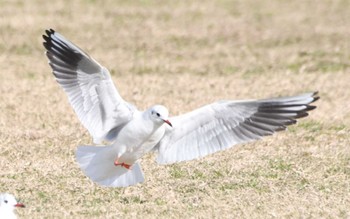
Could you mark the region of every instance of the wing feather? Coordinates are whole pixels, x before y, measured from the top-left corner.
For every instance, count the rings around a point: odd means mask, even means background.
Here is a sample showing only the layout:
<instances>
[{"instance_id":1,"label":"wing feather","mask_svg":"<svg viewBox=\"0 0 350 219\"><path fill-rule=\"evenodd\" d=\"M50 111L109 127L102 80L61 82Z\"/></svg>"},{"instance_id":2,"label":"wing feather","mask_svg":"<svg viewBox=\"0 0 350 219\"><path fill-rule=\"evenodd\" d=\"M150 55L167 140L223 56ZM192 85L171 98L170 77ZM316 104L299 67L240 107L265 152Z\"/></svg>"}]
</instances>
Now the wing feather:
<instances>
[{"instance_id":1,"label":"wing feather","mask_svg":"<svg viewBox=\"0 0 350 219\"><path fill-rule=\"evenodd\" d=\"M43 44L47 51L46 54L56 80L65 91L72 106L80 121L93 137L95 143L99 143L103 140L113 140L118 133L114 131L111 135L111 130L120 130L117 128L129 121L132 117L135 107L122 99L114 85L109 73L107 69L101 65L79 48L54 30L51 29L46 31L46 35L43 35L44 40Z\"/></svg>"},{"instance_id":2,"label":"wing feather","mask_svg":"<svg viewBox=\"0 0 350 219\"><path fill-rule=\"evenodd\" d=\"M163 138L157 146L159 154L157 160L160 163L171 163L199 158L215 152L229 148L236 144L257 140L265 136L271 135L278 131L285 130L288 126L296 123L298 118L306 117L309 111L316 108L310 104L318 99L317 92L313 93L308 93L297 96L247 101L221 101L203 107L186 114L170 118L173 128L168 129Z\"/></svg>"}]
</instances>

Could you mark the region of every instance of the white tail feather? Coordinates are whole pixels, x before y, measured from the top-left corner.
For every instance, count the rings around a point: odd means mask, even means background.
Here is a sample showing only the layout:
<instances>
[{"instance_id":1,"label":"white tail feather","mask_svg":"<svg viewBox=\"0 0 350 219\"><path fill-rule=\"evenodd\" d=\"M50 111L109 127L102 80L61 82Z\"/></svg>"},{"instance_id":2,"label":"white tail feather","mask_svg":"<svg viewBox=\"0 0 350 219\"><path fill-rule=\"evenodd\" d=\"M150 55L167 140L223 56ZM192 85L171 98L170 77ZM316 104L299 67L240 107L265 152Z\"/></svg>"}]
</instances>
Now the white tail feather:
<instances>
[{"instance_id":1,"label":"white tail feather","mask_svg":"<svg viewBox=\"0 0 350 219\"><path fill-rule=\"evenodd\" d=\"M143 182L144 178L143 173L139 164L137 163L133 164L130 169L120 166L115 166L114 162L116 154L112 146L105 146L101 147L93 146L79 146L76 153L76 159L80 167L87 176L93 181L100 185L111 187L125 187L139 183Z\"/></svg>"}]
</instances>

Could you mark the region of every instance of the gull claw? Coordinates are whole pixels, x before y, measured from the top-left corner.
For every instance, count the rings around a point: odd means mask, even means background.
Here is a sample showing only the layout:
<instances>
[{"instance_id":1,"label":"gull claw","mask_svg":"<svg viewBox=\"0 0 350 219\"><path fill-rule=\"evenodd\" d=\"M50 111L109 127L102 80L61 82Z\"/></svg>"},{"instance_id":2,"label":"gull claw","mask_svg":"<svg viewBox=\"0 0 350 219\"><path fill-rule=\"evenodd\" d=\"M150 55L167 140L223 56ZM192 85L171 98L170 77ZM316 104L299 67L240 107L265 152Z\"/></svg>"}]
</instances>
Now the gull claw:
<instances>
[{"instance_id":1,"label":"gull claw","mask_svg":"<svg viewBox=\"0 0 350 219\"><path fill-rule=\"evenodd\" d=\"M121 166L129 170L130 170L132 165L127 164L123 162L121 163L117 162L119 161L117 159L114 163L115 166Z\"/></svg>"}]
</instances>

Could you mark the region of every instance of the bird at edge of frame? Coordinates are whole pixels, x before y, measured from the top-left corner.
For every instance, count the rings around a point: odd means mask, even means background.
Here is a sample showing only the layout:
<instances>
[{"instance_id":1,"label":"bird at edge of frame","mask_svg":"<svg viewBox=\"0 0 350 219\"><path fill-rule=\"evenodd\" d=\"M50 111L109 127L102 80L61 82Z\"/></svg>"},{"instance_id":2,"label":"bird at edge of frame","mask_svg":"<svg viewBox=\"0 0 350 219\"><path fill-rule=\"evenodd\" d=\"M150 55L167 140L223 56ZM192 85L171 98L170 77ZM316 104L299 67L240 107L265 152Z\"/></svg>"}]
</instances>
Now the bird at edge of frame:
<instances>
[{"instance_id":1,"label":"bird at edge of frame","mask_svg":"<svg viewBox=\"0 0 350 219\"><path fill-rule=\"evenodd\" d=\"M108 187L124 187L134 185L144 181L144 176L138 161L147 153L156 151L158 164L167 164L199 158L231 147L237 144L250 142L286 129L290 125L295 124L299 118L306 117L309 111L317 107L309 105L319 99L317 92L306 93L294 96L254 100L234 100L220 101L206 105L185 114L171 117L166 107L161 105L155 105L143 111L139 110L133 105L122 98L112 80L109 71L81 49L56 31L49 29L43 37L46 54L54 76L67 95L69 101L80 121L93 138L95 145L107 141L109 145L79 146L76 152L76 160L82 170L91 180L100 185Z\"/></svg>"},{"instance_id":2,"label":"bird at edge of frame","mask_svg":"<svg viewBox=\"0 0 350 219\"><path fill-rule=\"evenodd\" d=\"M0 196L0 219L16 219L17 217L14 211L16 207L17 208L24 208L25 206L25 205L17 201L13 195L6 193L1 193Z\"/></svg>"}]
</instances>

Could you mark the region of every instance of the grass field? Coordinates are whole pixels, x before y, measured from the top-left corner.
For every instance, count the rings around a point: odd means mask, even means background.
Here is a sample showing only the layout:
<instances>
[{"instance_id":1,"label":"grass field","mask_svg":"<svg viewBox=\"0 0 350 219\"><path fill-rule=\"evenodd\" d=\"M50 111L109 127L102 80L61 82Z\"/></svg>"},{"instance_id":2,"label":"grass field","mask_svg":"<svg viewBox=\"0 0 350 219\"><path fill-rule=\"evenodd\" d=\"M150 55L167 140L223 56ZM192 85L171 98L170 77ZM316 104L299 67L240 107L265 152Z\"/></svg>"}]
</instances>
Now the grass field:
<instances>
[{"instance_id":1,"label":"grass field","mask_svg":"<svg viewBox=\"0 0 350 219\"><path fill-rule=\"evenodd\" d=\"M350 218L350 65L350 1L343 0L307 1L262 1L244 0L164 1L158 0L120 1L109 0L49 1L40 0L20 1L0 0L0 192L11 192L26 204L27 208L17 210L20 218L248 218ZM316 104L318 108L287 131L254 143L238 145L228 150L197 160L166 166L158 166L152 153L141 160L146 179L143 184L126 188L103 188L96 185L83 175L73 158L77 145L91 144L92 140L73 112L63 91L55 81L44 54L41 36L46 28L53 28L77 44L109 69L121 95L143 110L155 103L165 104L173 116L221 99L245 99L289 95L318 90L321 98Z\"/></svg>"}]
</instances>

